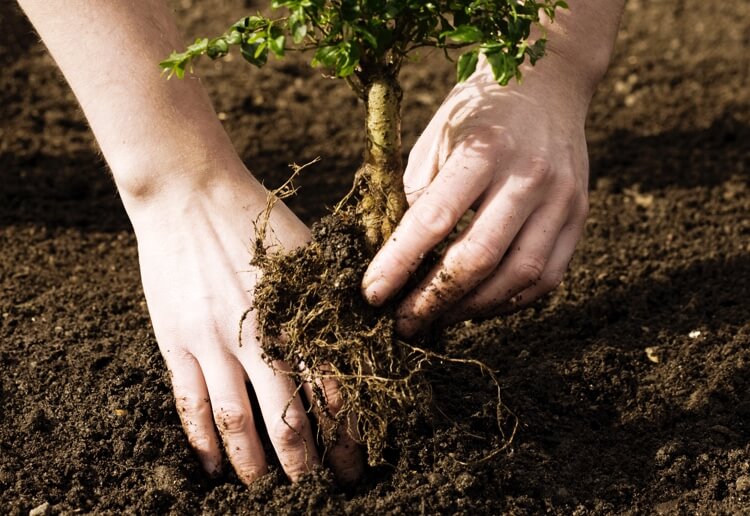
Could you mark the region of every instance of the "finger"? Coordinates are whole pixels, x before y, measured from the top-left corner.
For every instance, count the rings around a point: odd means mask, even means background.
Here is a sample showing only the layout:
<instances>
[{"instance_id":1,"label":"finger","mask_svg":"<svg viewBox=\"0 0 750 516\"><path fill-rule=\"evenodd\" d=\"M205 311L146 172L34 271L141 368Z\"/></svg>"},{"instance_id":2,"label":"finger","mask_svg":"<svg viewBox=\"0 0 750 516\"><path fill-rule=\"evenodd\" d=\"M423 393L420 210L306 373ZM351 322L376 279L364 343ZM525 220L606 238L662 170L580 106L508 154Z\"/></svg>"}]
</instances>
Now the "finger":
<instances>
[{"instance_id":1,"label":"finger","mask_svg":"<svg viewBox=\"0 0 750 516\"><path fill-rule=\"evenodd\" d=\"M170 360L171 379L176 402L177 411L180 418L189 443L198 456L203 468L212 476L218 476L221 472L221 451L212 416L211 406L208 392L203 374L198 363L192 355L187 355L182 358Z\"/></svg>"},{"instance_id":2,"label":"finger","mask_svg":"<svg viewBox=\"0 0 750 516\"><path fill-rule=\"evenodd\" d=\"M561 238L561 231L568 216L569 207L565 205L546 204L532 214L523 226L495 271L462 299L446 316L442 324L449 324L481 315L490 312L524 290L534 285L543 285L547 280L547 265L557 243Z\"/></svg>"},{"instance_id":3,"label":"finger","mask_svg":"<svg viewBox=\"0 0 750 516\"><path fill-rule=\"evenodd\" d=\"M406 213L393 234L372 261L363 279L363 293L371 304L380 305L402 287L427 253L450 233L460 218L489 185L491 174L485 173L490 167L487 159L461 145L456 149L438 175L425 192Z\"/></svg>"},{"instance_id":4,"label":"finger","mask_svg":"<svg viewBox=\"0 0 750 516\"><path fill-rule=\"evenodd\" d=\"M475 305L472 309L466 310L462 315L460 311L453 317L441 322L446 325L477 316L488 317L514 312L523 307L528 305L555 288L560 284L577 245L583 233L587 203L578 213L584 216L575 216L563 226L538 281L514 294L509 298L497 303L491 303L480 308Z\"/></svg>"},{"instance_id":5,"label":"finger","mask_svg":"<svg viewBox=\"0 0 750 516\"><path fill-rule=\"evenodd\" d=\"M320 463L308 415L301 401L299 391L288 373L289 367L280 362L274 364L274 368L264 361L258 350L249 350L240 355L240 360L250 376L270 439L282 467L288 477L294 482Z\"/></svg>"},{"instance_id":6,"label":"finger","mask_svg":"<svg viewBox=\"0 0 750 516\"><path fill-rule=\"evenodd\" d=\"M584 222L577 219L566 225L563 229L541 277L538 282L511 298L510 302L500 307L501 313L508 313L528 305L554 289L561 283L584 229Z\"/></svg>"},{"instance_id":7,"label":"finger","mask_svg":"<svg viewBox=\"0 0 750 516\"><path fill-rule=\"evenodd\" d=\"M435 137L433 130L428 126L424 133L420 136L410 153L404 173L403 177L404 191L409 205L412 206L417 200L427 189L438 172L438 162L439 156L438 152L440 141Z\"/></svg>"},{"instance_id":8,"label":"finger","mask_svg":"<svg viewBox=\"0 0 750 516\"><path fill-rule=\"evenodd\" d=\"M356 439L356 419L354 414L350 414L344 424L339 424L336 430L336 435L332 436L335 440L327 451L327 461L330 465L338 481L345 485L351 484L360 478L364 470L364 464L362 452ZM319 427L324 434L330 432L331 428L335 423L334 419L343 407L344 401L341 394L339 383L333 378L318 379L314 384L309 381L304 382L303 386L306 396L313 406L313 410L317 417ZM323 397L324 407L319 406L320 396ZM322 368L323 375L327 373L330 369Z\"/></svg>"},{"instance_id":9,"label":"finger","mask_svg":"<svg viewBox=\"0 0 750 516\"><path fill-rule=\"evenodd\" d=\"M505 175L508 179L504 182L496 185L487 193L488 200L478 211L467 229L449 246L440 262L402 303L397 312L397 331L408 338L419 332L462 298L496 269L507 249L547 191L545 182L548 171L548 163L539 161L531 164L539 169L516 175Z\"/></svg>"},{"instance_id":10,"label":"finger","mask_svg":"<svg viewBox=\"0 0 750 516\"><path fill-rule=\"evenodd\" d=\"M239 363L231 359L221 356L201 361L212 406L214 421L223 441L228 457L242 483L249 484L267 472L267 465L263 449L256 429L244 379L244 373Z\"/></svg>"}]
</instances>

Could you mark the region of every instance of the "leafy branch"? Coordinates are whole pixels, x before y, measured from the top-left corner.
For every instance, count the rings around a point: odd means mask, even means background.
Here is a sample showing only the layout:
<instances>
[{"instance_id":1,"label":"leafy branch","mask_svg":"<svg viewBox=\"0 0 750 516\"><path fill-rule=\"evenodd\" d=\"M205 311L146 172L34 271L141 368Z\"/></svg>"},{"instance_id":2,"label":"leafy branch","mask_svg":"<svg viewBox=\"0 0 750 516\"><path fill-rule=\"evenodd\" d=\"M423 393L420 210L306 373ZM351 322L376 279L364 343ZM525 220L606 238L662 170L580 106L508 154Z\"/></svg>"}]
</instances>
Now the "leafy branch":
<instances>
[{"instance_id":1,"label":"leafy branch","mask_svg":"<svg viewBox=\"0 0 750 516\"><path fill-rule=\"evenodd\" d=\"M425 2L414 0L273 0L272 9L284 9L285 16L270 18L258 14L244 17L231 26L223 35L212 38L200 38L181 52L174 52L160 64L165 73L182 77L196 59L204 55L212 59L224 57L232 47L238 47L243 58L255 66L263 66L271 53L280 59L288 51L314 50L311 62L313 66L326 68L332 75L341 78L359 77L359 81L349 80L350 84L367 81L367 74L398 71L403 58L418 48L465 49L457 60L457 81L464 81L474 73L481 54L485 56L498 83L505 86L512 78L520 79L520 67L527 58L533 64L545 54L546 37L530 40L532 27L540 22L541 13L554 20L556 9L568 7L564 0L501 0L441 1Z\"/></svg>"}]
</instances>

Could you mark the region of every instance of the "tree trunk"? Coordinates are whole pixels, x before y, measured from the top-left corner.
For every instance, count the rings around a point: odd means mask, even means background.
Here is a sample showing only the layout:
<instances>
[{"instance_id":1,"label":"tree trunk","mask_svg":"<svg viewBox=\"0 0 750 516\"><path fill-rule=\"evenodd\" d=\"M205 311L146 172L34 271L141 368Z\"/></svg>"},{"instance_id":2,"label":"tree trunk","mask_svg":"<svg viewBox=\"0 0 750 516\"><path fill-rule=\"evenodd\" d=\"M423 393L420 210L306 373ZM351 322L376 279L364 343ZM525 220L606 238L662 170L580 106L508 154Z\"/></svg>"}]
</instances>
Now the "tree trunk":
<instances>
[{"instance_id":1,"label":"tree trunk","mask_svg":"<svg viewBox=\"0 0 750 516\"><path fill-rule=\"evenodd\" d=\"M363 165L357 173L359 200L357 207L357 213L365 228L367 242L373 252L381 247L390 236L406 210L407 204L403 188L403 165L401 155L401 118L400 107L402 92L395 77L380 76L364 84L366 115L365 119L367 139Z\"/></svg>"}]
</instances>

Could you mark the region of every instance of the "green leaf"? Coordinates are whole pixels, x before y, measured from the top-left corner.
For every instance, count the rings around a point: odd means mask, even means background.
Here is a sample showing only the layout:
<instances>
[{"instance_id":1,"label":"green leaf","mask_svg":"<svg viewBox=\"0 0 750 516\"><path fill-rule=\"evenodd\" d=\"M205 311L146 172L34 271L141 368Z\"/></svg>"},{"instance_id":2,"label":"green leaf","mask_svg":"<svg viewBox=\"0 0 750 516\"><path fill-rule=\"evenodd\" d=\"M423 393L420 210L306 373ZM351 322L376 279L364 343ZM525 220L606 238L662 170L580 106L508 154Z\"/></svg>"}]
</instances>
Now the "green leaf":
<instances>
[{"instance_id":1,"label":"green leaf","mask_svg":"<svg viewBox=\"0 0 750 516\"><path fill-rule=\"evenodd\" d=\"M199 55L205 53L207 49L209 41L208 38L198 38L193 44L187 47L187 52L186 53L190 54Z\"/></svg>"},{"instance_id":2,"label":"green leaf","mask_svg":"<svg viewBox=\"0 0 750 516\"><path fill-rule=\"evenodd\" d=\"M307 34L308 28L305 18L305 13L304 8L300 6L292 12L289 18L288 24L294 43L298 44L302 42Z\"/></svg>"},{"instance_id":3,"label":"green leaf","mask_svg":"<svg viewBox=\"0 0 750 516\"><path fill-rule=\"evenodd\" d=\"M336 75L342 78L353 74L359 63L360 55L359 46L347 42L343 44L339 54L339 59L336 66Z\"/></svg>"},{"instance_id":4,"label":"green leaf","mask_svg":"<svg viewBox=\"0 0 750 516\"><path fill-rule=\"evenodd\" d=\"M295 27L292 34L294 42L298 44L302 42L307 34L308 28L306 24L300 24Z\"/></svg>"},{"instance_id":5,"label":"green leaf","mask_svg":"<svg viewBox=\"0 0 750 516\"><path fill-rule=\"evenodd\" d=\"M259 67L264 65L267 61L268 55L268 47L265 40L252 42L244 40L241 46L241 54L245 60L254 65Z\"/></svg>"},{"instance_id":6,"label":"green leaf","mask_svg":"<svg viewBox=\"0 0 750 516\"><path fill-rule=\"evenodd\" d=\"M359 64L361 53L359 47L349 42L343 42L336 45L328 46L320 48L315 52L312 62L313 66L324 66L332 70L337 77L346 77L353 74Z\"/></svg>"},{"instance_id":7,"label":"green leaf","mask_svg":"<svg viewBox=\"0 0 750 516\"><path fill-rule=\"evenodd\" d=\"M236 30L231 30L226 36L225 38L227 42L230 46L233 45L238 45L241 43L242 39L242 34Z\"/></svg>"},{"instance_id":8,"label":"green leaf","mask_svg":"<svg viewBox=\"0 0 750 516\"><path fill-rule=\"evenodd\" d=\"M355 27L355 31L362 36L365 41L372 47L370 48L377 50L378 48L378 41L376 37L371 32L366 29L362 27Z\"/></svg>"},{"instance_id":9,"label":"green leaf","mask_svg":"<svg viewBox=\"0 0 750 516\"><path fill-rule=\"evenodd\" d=\"M472 43L480 41L484 38L484 34L478 27L470 25L461 25L451 31L445 32L440 35L442 37L447 37L454 41L461 43Z\"/></svg>"},{"instance_id":10,"label":"green leaf","mask_svg":"<svg viewBox=\"0 0 750 516\"><path fill-rule=\"evenodd\" d=\"M207 49L207 55L212 59L225 56L229 50L229 45L225 38L220 37L212 40L208 42Z\"/></svg>"},{"instance_id":11,"label":"green leaf","mask_svg":"<svg viewBox=\"0 0 750 516\"><path fill-rule=\"evenodd\" d=\"M260 16L246 16L234 24L232 28L242 33L253 32L268 24L271 21Z\"/></svg>"},{"instance_id":12,"label":"green leaf","mask_svg":"<svg viewBox=\"0 0 750 516\"><path fill-rule=\"evenodd\" d=\"M457 82L463 82L473 74L476 69L478 61L478 49L473 49L472 51L462 54L459 58L457 64Z\"/></svg>"},{"instance_id":13,"label":"green leaf","mask_svg":"<svg viewBox=\"0 0 750 516\"><path fill-rule=\"evenodd\" d=\"M185 71L187 64L187 60L183 60L185 61L180 61L173 69L175 74L179 79L183 79L184 77Z\"/></svg>"},{"instance_id":14,"label":"green leaf","mask_svg":"<svg viewBox=\"0 0 750 516\"><path fill-rule=\"evenodd\" d=\"M318 48L315 53L312 60L312 66L318 66L322 65L330 68L334 68L336 62L336 58L337 46L323 46L325 47Z\"/></svg>"},{"instance_id":15,"label":"green leaf","mask_svg":"<svg viewBox=\"0 0 750 516\"><path fill-rule=\"evenodd\" d=\"M278 57L283 57L285 50L285 37L283 34L269 40L269 47L272 52Z\"/></svg>"},{"instance_id":16,"label":"green leaf","mask_svg":"<svg viewBox=\"0 0 750 516\"><path fill-rule=\"evenodd\" d=\"M201 54L216 59L227 54L233 45L240 46L242 57L256 66L264 65L271 53L280 58L290 51L311 49L314 53L312 65L326 67L339 78L361 72L364 77L390 70L396 71L406 55L423 47L453 48L468 47L458 58L456 76L458 81L464 81L475 72L480 54L487 54L494 77L501 85L520 75L519 67L527 58L533 65L544 55L545 45L543 38L536 41L530 39L531 30L546 15L553 17L557 9L568 9L567 0L335 0L270 0L271 8L284 10L268 18L259 14L243 17L221 36L210 39L198 39L182 53L172 55L160 65L169 75L183 75Z\"/></svg>"},{"instance_id":17,"label":"green leaf","mask_svg":"<svg viewBox=\"0 0 750 516\"><path fill-rule=\"evenodd\" d=\"M508 55L501 51L500 52L486 53L486 57L489 63L495 79L498 83L504 86L515 76L517 67L513 61Z\"/></svg>"}]
</instances>

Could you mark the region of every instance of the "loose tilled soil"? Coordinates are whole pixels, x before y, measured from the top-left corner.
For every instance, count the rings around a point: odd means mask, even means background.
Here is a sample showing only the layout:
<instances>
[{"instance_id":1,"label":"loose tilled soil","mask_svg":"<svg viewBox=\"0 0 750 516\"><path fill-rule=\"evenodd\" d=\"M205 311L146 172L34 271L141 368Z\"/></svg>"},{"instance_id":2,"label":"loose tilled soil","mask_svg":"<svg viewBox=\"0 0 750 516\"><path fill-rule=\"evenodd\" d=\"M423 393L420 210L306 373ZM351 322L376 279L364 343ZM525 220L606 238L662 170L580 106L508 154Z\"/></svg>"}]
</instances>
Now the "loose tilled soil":
<instances>
[{"instance_id":1,"label":"loose tilled soil","mask_svg":"<svg viewBox=\"0 0 750 516\"><path fill-rule=\"evenodd\" d=\"M505 402L521 423L511 448L486 462L465 466L457 461L489 446L471 434L487 435L488 384L472 369L437 367L432 376L436 405L462 427L436 416L431 424L401 437L398 450L391 453L392 466L373 469L355 492L343 492L323 472L290 486L276 471L247 489L232 476L209 481L189 451L173 406L166 372L151 331L140 285L134 236L91 134L68 88L12 1L0 3L0 396L0 512L20 515L47 502L49 510L64 512L193 512L512 513L748 513L750 507L750 4L745 0L629 1L613 65L592 106L588 129L592 167L591 210L587 231L562 287L542 306L508 317L454 329L445 336L444 347L457 356L482 359L499 371ZM324 158L300 180L301 195L290 204L307 222L315 219L344 194L361 153L361 111L347 88L292 60L257 71L236 62L200 65L219 111L244 160L273 187L288 174L287 162ZM405 67L405 143L411 145L449 88L454 72L439 56ZM186 0L174 5L188 36L217 33L248 6Z\"/></svg>"}]
</instances>

